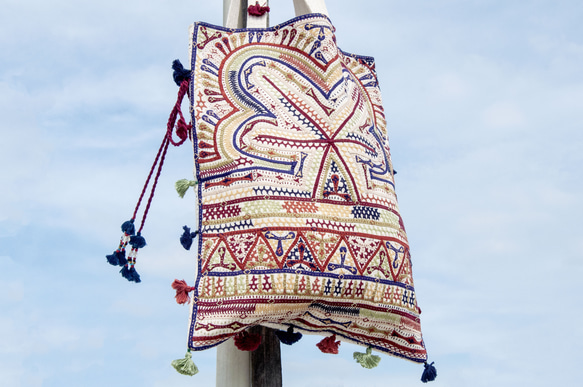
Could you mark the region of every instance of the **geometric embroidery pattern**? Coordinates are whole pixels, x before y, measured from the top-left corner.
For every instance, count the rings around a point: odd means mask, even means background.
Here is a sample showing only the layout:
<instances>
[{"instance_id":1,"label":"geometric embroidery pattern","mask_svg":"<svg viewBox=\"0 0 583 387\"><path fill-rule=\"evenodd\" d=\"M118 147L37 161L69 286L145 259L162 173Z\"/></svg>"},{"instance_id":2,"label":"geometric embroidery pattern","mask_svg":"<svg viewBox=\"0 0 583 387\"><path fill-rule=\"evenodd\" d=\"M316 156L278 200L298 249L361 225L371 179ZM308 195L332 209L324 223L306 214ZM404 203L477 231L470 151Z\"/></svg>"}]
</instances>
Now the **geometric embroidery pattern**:
<instances>
[{"instance_id":1,"label":"geometric embroidery pattern","mask_svg":"<svg viewBox=\"0 0 583 387\"><path fill-rule=\"evenodd\" d=\"M259 324L284 329L291 325L304 332L331 335L417 362L426 360L412 275L408 241L398 209L384 114L373 58L345 53L336 47L335 30L326 16L313 14L301 16L269 29L228 29L203 23L195 24L192 47L191 112L194 124L193 139L198 193L200 229L198 264L190 327L190 349L201 350L215 346L248 327Z\"/></svg>"}]
</instances>

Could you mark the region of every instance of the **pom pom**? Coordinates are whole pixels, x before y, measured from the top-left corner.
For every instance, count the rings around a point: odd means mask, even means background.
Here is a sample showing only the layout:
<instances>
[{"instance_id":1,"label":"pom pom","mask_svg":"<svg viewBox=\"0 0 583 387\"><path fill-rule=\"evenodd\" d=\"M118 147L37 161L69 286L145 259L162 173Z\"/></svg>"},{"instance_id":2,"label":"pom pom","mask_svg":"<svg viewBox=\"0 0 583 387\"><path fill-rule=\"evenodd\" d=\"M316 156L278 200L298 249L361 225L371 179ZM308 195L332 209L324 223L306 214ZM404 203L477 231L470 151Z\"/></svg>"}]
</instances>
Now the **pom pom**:
<instances>
[{"instance_id":1,"label":"pom pom","mask_svg":"<svg viewBox=\"0 0 583 387\"><path fill-rule=\"evenodd\" d=\"M338 349L341 342L339 341L334 341L336 340L336 336L334 333L332 336L328 337L325 338L318 343L317 346L323 353L338 354L339 349Z\"/></svg>"},{"instance_id":2,"label":"pom pom","mask_svg":"<svg viewBox=\"0 0 583 387\"><path fill-rule=\"evenodd\" d=\"M194 238L198 235L198 231L192 232L191 234L190 229L190 228L186 226L183 226L184 231L180 238L180 242L183 247L187 250L191 248L193 241Z\"/></svg>"},{"instance_id":3,"label":"pom pom","mask_svg":"<svg viewBox=\"0 0 583 387\"><path fill-rule=\"evenodd\" d=\"M270 11L270 10L269 6L260 6L258 0L255 5L252 5L248 7L248 14L250 15L257 16L259 17L264 15L265 13Z\"/></svg>"},{"instance_id":4,"label":"pom pom","mask_svg":"<svg viewBox=\"0 0 583 387\"><path fill-rule=\"evenodd\" d=\"M430 363L429 365L426 361L424 364L424 370L422 375L421 380L424 383L435 380L437 376L437 372L435 367L433 366L434 362Z\"/></svg>"},{"instance_id":5,"label":"pom pom","mask_svg":"<svg viewBox=\"0 0 583 387\"><path fill-rule=\"evenodd\" d=\"M132 282L140 283L141 279L134 266L132 265L130 266L126 264L120 271L121 275L129 281Z\"/></svg>"},{"instance_id":6,"label":"pom pom","mask_svg":"<svg viewBox=\"0 0 583 387\"><path fill-rule=\"evenodd\" d=\"M132 219L125 222L121 225L121 231L128 235L134 235L135 232L134 219Z\"/></svg>"},{"instance_id":7,"label":"pom pom","mask_svg":"<svg viewBox=\"0 0 583 387\"><path fill-rule=\"evenodd\" d=\"M179 87L183 81L191 78L191 70L187 69L184 69L183 64L182 66L181 62L177 59L173 61L172 67L174 71L173 74L173 78L175 82Z\"/></svg>"},{"instance_id":8,"label":"pom pom","mask_svg":"<svg viewBox=\"0 0 583 387\"><path fill-rule=\"evenodd\" d=\"M188 286L186 282L183 280L174 280L174 281L171 286L175 291L176 289L176 296L175 296L177 304L184 304L190 302L190 298L188 294L190 292L196 289L193 287Z\"/></svg>"},{"instance_id":9,"label":"pom pom","mask_svg":"<svg viewBox=\"0 0 583 387\"><path fill-rule=\"evenodd\" d=\"M142 248L147 245L146 244L145 238L140 235L140 233L139 233L136 235L131 236L129 243L132 247L136 249Z\"/></svg>"},{"instance_id":10,"label":"pom pom","mask_svg":"<svg viewBox=\"0 0 583 387\"><path fill-rule=\"evenodd\" d=\"M239 350L246 351L253 351L257 349L261 343L261 338L260 334L250 333L246 331L242 331L234 337L234 341L235 345Z\"/></svg>"},{"instance_id":11,"label":"pom pom","mask_svg":"<svg viewBox=\"0 0 583 387\"><path fill-rule=\"evenodd\" d=\"M127 260L125 256L125 250L116 250L115 252L110 255L106 256L107 260L111 265L118 266L124 266L127 262Z\"/></svg>"},{"instance_id":12,"label":"pom pom","mask_svg":"<svg viewBox=\"0 0 583 387\"><path fill-rule=\"evenodd\" d=\"M374 355L372 353L372 349L373 348L369 347L366 349L366 353L354 352L353 357L362 367L369 369L376 367L379 363L381 359L380 356Z\"/></svg>"},{"instance_id":13,"label":"pom pom","mask_svg":"<svg viewBox=\"0 0 583 387\"><path fill-rule=\"evenodd\" d=\"M171 365L175 368L178 373L185 375L192 376L198 373L198 369L192 360L192 356L189 349L188 351L183 359L177 359L172 361Z\"/></svg>"},{"instance_id":14,"label":"pom pom","mask_svg":"<svg viewBox=\"0 0 583 387\"><path fill-rule=\"evenodd\" d=\"M302 338L302 334L299 332L293 332L293 326L291 326L285 331L279 330L275 332L275 335L279 338L280 342L287 345L291 345L297 342L298 341Z\"/></svg>"},{"instance_id":15,"label":"pom pom","mask_svg":"<svg viewBox=\"0 0 583 387\"><path fill-rule=\"evenodd\" d=\"M175 188L178 194L182 199L190 187L195 187L198 183L197 181L185 179L182 179L175 182Z\"/></svg>"}]
</instances>

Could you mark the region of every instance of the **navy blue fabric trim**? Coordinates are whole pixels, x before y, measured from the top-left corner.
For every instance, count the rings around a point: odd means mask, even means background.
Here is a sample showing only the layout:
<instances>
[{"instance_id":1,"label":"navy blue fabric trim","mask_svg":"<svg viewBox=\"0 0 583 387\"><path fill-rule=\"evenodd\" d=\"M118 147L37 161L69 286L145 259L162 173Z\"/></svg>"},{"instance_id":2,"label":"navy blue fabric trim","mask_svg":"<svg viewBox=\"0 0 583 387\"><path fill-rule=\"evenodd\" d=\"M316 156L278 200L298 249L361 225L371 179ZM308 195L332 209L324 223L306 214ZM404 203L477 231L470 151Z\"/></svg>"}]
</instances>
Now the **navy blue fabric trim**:
<instances>
[{"instance_id":1,"label":"navy blue fabric trim","mask_svg":"<svg viewBox=\"0 0 583 387\"><path fill-rule=\"evenodd\" d=\"M198 225L198 232L199 238L197 238L198 242L197 257L197 272L195 278L195 282L193 296L196 300L198 293L199 282L201 278L202 246L203 239L202 234L202 184L197 184ZM192 127L193 149L196 179L200 182L200 168L197 160L198 150L198 142L196 129L196 120L194 112L194 109L189 109L191 114ZM188 337L187 340L187 348L197 350L192 346L192 342L191 338L193 337L196 320L197 309L198 305L194 301L191 313L191 318ZM191 69L195 69L197 45L193 43L197 41L198 26L196 22L193 31L192 42L191 65ZM194 83L191 78L190 87L190 97L194 96ZM191 100L188 104L192 105Z\"/></svg>"},{"instance_id":2,"label":"navy blue fabric trim","mask_svg":"<svg viewBox=\"0 0 583 387\"><path fill-rule=\"evenodd\" d=\"M243 28L237 29L220 26L204 22L195 22L195 32L198 28L198 26L203 26L226 32L230 32L261 31L265 32L270 31L270 32L279 30L301 20L319 17L328 20L332 26L332 31L334 34L335 30L334 25L328 16L320 13L315 13L311 14L307 14L299 16L282 23L275 26L264 28ZM374 57L363 55L353 54L338 48L346 56L365 61L370 67L375 61ZM191 68L194 69L194 61ZM196 31L194 36L196 37Z\"/></svg>"}]
</instances>

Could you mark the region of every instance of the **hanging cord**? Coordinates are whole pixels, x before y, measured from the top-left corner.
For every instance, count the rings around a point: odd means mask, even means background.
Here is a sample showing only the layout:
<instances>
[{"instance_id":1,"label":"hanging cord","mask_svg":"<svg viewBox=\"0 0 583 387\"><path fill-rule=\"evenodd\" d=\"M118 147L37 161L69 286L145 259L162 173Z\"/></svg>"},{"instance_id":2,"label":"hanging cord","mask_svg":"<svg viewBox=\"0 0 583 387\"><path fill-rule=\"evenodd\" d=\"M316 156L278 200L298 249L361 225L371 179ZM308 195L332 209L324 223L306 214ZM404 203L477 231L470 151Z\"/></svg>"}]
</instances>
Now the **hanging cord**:
<instances>
[{"instance_id":1,"label":"hanging cord","mask_svg":"<svg viewBox=\"0 0 583 387\"><path fill-rule=\"evenodd\" d=\"M182 145L188 137L188 133L193 125L187 125L181 110L181 105L185 95L188 93L189 79L185 79L181 82L176 102L172 110L167 123L167 130L165 136L159 149L135 209L133 215L132 219L135 219L143 198L146 191L155 168L158 167L146 206L142 218L141 225L136 235L140 235L143 229L155 191L163 166L168 148L170 143L176 147ZM176 134L180 140L174 141L171 134L176 126ZM178 115L180 117L177 122Z\"/></svg>"},{"instance_id":2,"label":"hanging cord","mask_svg":"<svg viewBox=\"0 0 583 387\"><path fill-rule=\"evenodd\" d=\"M122 224L123 235L118 248L112 255L105 256L110 264L122 266L121 273L124 278L134 282L141 282L140 277L135 270L136 258L138 250L146 245L146 241L141 235L151 204L160 175L163 167L169 144L177 147L183 144L189 136L192 127L191 123L187 125L181 110L181 105L185 95L188 95L190 76L189 78L190 71L184 69L177 59L173 64L175 82L179 83L179 89L176 102L170 114L167 124L167 129L138 200L131 219ZM156 171L138 231L135 233L134 223L147 190L154 174L154 171ZM131 250L126 260L125 251L128 244L131 245ZM179 140L175 141L172 137L174 129Z\"/></svg>"}]
</instances>

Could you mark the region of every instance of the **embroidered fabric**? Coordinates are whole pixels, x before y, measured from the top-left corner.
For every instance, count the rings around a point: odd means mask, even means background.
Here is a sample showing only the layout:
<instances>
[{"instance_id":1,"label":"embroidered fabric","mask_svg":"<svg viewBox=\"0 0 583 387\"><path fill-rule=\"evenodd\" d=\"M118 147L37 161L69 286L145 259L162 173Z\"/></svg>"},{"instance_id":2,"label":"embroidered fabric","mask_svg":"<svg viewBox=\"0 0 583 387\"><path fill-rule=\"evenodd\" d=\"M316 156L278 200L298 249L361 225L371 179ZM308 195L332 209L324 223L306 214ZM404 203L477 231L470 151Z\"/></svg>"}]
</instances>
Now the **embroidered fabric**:
<instances>
[{"instance_id":1,"label":"embroidered fabric","mask_svg":"<svg viewBox=\"0 0 583 387\"><path fill-rule=\"evenodd\" d=\"M398 208L384 113L373 58L345 53L337 47L334 27L325 15L313 14L298 17L280 25L265 29L231 29L196 22L192 39L192 76L190 88L194 152L199 210L198 263L189 331L189 347L193 350L203 350L217 345L251 326L258 324L283 329L292 326L304 333L330 335L416 362L424 362L427 358L420 327L419 310L414 290L408 240Z\"/></svg>"}]
</instances>

